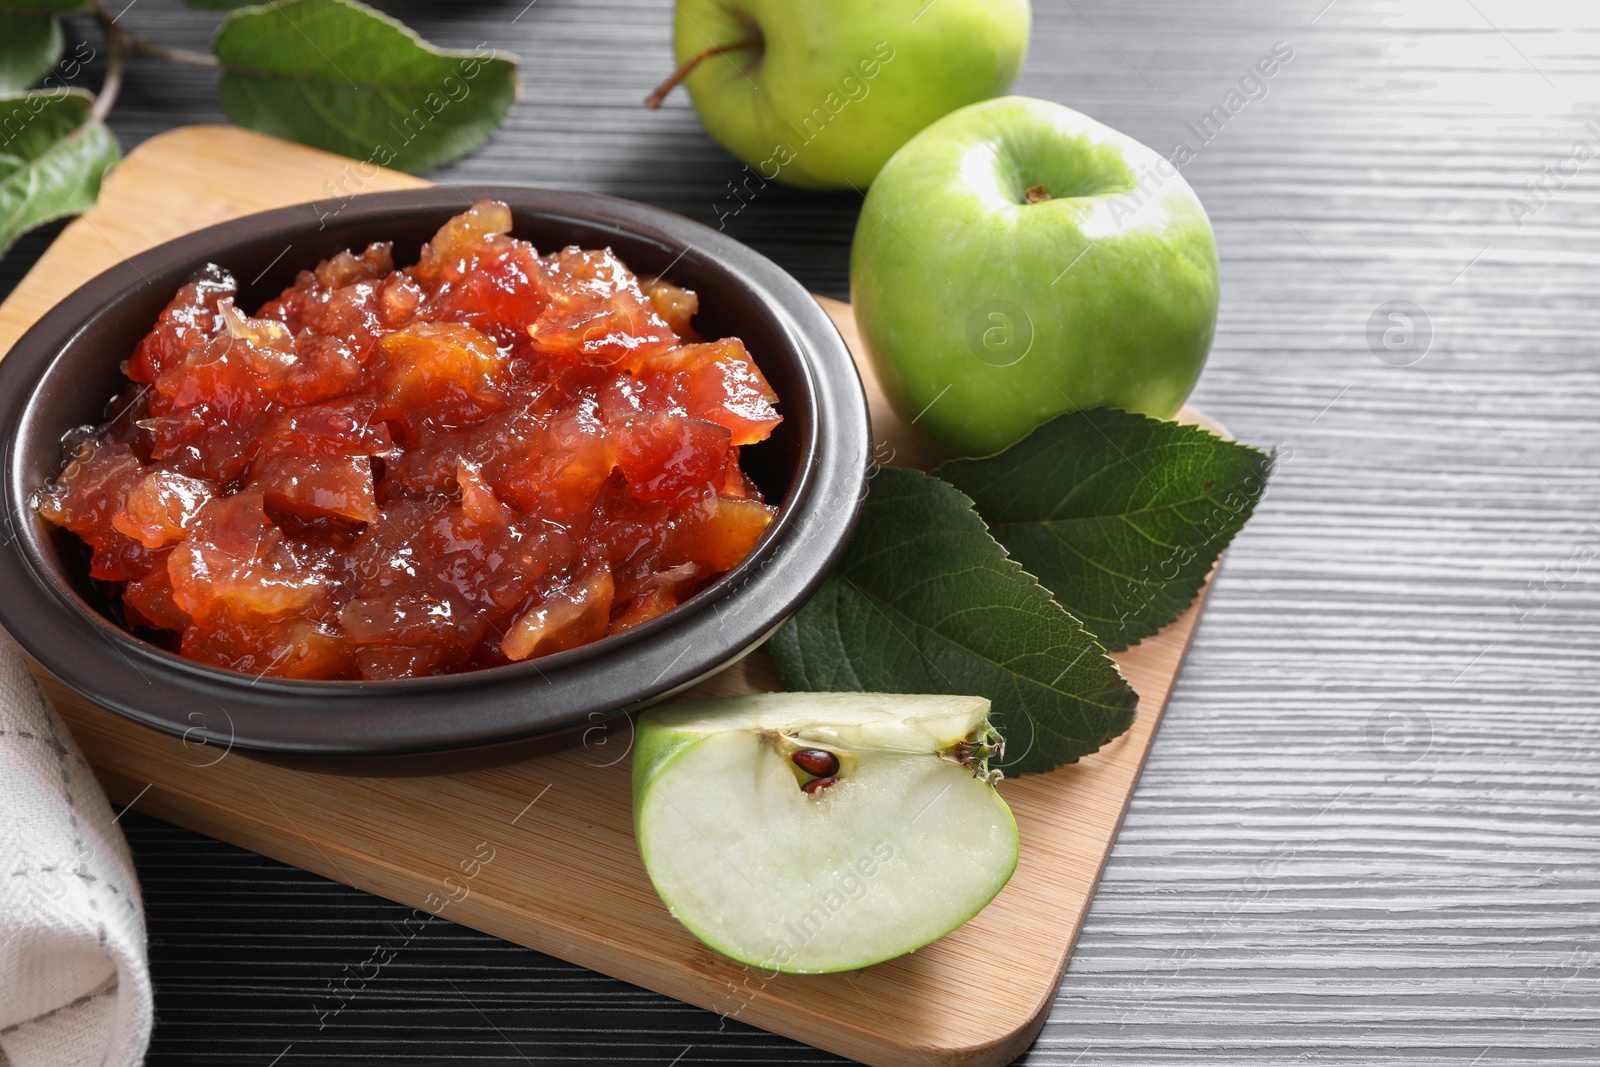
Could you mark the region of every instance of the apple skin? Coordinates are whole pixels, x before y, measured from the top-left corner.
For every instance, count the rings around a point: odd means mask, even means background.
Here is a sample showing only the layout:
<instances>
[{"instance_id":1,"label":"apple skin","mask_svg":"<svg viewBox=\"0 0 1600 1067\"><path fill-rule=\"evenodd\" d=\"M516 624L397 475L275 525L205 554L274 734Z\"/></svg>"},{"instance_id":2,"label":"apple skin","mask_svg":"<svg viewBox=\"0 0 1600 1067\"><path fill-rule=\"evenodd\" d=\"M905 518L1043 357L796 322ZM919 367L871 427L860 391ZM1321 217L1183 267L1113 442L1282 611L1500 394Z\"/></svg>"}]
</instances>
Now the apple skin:
<instances>
[{"instance_id":1,"label":"apple skin","mask_svg":"<svg viewBox=\"0 0 1600 1067\"><path fill-rule=\"evenodd\" d=\"M856 317L882 386L898 414L940 452L971 457L996 453L1061 412L1106 405L1167 419L1182 407L1201 371L1213 338L1220 292L1213 228L1197 196L1171 163L1131 138L1062 105L1021 96L973 104L931 125L894 155L871 187L856 230L851 257L851 289ZM1051 199L1030 204L1026 193L1041 184Z\"/></svg>"},{"instance_id":2,"label":"apple skin","mask_svg":"<svg viewBox=\"0 0 1600 1067\"><path fill-rule=\"evenodd\" d=\"M710 135L765 179L813 189L865 189L894 152L929 123L956 109L1005 92L1017 74L1026 51L1032 14L1026 0L787 0L677 0L674 31L675 51L680 65L702 50L760 34L764 48L729 52L703 61L684 82Z\"/></svg>"}]
</instances>

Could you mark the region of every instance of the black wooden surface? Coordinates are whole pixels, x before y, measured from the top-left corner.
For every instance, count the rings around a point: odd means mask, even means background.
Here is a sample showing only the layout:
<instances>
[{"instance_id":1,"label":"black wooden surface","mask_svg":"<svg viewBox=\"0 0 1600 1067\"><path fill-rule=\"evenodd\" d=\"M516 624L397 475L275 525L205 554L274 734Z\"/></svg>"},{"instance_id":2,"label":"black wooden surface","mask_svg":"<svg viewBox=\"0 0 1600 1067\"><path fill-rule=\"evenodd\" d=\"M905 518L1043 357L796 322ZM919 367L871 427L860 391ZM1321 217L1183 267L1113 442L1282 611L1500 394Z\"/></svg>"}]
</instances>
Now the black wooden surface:
<instances>
[{"instance_id":1,"label":"black wooden surface","mask_svg":"<svg viewBox=\"0 0 1600 1067\"><path fill-rule=\"evenodd\" d=\"M1283 448L1279 480L1228 560L1045 1032L1027 1065L1600 1063L1600 586L1597 308L1600 162L1577 158L1576 143L1600 155L1600 13L1588 2L1036 0L1036 36L1018 91L1072 104L1164 151L1183 138L1195 152L1183 170L1212 211L1225 269L1217 348L1194 400L1247 440ZM440 921L372 969L374 948L397 945L405 909L131 813L124 819L145 884L159 1005L149 1064L833 1063L832 1057ZM435 177L564 185L646 200L710 222L739 166L705 138L683 96L653 115L638 102L669 64L667 0L475 0L379 4L443 45L508 48L524 58L524 99L491 144ZM860 201L770 188L728 224L819 292L846 296L847 247ZM139 60L112 123L125 148L175 124L221 120L209 74ZM1401 368L1374 356L1368 320L1393 299L1418 304L1429 326L1424 358ZM161 0L136 0L123 17L137 31L170 44L205 47L216 17ZM1278 40L1294 57L1204 145L1189 131ZM36 234L0 264L8 287L47 243Z\"/></svg>"}]
</instances>

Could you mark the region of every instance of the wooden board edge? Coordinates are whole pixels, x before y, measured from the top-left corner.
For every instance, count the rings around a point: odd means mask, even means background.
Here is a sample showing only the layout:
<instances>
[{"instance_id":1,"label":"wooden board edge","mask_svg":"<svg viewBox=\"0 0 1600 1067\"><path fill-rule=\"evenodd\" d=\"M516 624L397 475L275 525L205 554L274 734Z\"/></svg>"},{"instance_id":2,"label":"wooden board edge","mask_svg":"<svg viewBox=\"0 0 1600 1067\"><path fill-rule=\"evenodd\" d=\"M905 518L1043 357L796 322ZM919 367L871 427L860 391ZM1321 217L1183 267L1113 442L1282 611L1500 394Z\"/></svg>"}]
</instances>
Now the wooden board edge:
<instances>
[{"instance_id":1,"label":"wooden board edge","mask_svg":"<svg viewBox=\"0 0 1600 1067\"><path fill-rule=\"evenodd\" d=\"M1029 1015L1018 1027L994 1041L973 1047L934 1061L941 1067L1001 1067L1012 1062L1033 1045L1048 1019L1111 855L1164 718L1174 688L1192 647L1203 611L1222 562L1220 557L1188 609L1169 626L1188 626L1187 634L1174 667L1173 681L1160 705L1150 712L1151 724L1111 828L1097 859L1092 880L1093 888L1083 909L1078 914L1062 944L1053 979L1033 1006Z\"/></svg>"}]
</instances>

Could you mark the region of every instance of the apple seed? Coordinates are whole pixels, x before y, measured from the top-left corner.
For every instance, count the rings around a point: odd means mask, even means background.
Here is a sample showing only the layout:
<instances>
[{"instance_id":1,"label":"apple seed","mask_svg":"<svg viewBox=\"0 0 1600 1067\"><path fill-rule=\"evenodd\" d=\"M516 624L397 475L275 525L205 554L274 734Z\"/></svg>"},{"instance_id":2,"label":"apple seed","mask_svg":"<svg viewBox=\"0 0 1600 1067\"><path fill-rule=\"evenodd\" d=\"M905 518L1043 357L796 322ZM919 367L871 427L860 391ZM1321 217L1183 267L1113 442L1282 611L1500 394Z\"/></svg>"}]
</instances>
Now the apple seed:
<instances>
[{"instance_id":1,"label":"apple seed","mask_svg":"<svg viewBox=\"0 0 1600 1067\"><path fill-rule=\"evenodd\" d=\"M829 776L814 779L807 782L800 787L807 795L813 796L825 789L843 780L836 776Z\"/></svg>"},{"instance_id":2,"label":"apple seed","mask_svg":"<svg viewBox=\"0 0 1600 1067\"><path fill-rule=\"evenodd\" d=\"M801 769L820 778L831 778L837 774L840 768L839 759L834 753L819 749L802 749L792 754L791 759Z\"/></svg>"}]
</instances>

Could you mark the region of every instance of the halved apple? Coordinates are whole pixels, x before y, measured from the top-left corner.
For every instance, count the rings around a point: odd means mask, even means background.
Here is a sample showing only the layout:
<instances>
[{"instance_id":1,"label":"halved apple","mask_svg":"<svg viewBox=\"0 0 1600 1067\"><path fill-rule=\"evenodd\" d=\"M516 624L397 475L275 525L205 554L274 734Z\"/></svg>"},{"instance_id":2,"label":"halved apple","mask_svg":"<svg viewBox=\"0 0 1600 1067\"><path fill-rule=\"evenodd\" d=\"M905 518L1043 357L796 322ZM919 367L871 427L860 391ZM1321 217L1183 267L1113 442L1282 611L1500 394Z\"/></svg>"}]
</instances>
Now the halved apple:
<instances>
[{"instance_id":1,"label":"halved apple","mask_svg":"<svg viewBox=\"0 0 1600 1067\"><path fill-rule=\"evenodd\" d=\"M1018 842L1015 820L993 786L1000 776L986 765L1000 750L1001 739L988 723L989 701L979 697L835 693L760 694L687 703L645 714L639 721L633 771L635 828L645 866L669 911L699 939L726 956L762 970L820 974L864 967L919 948L970 920L1002 889L1016 866Z\"/></svg>"}]
</instances>

